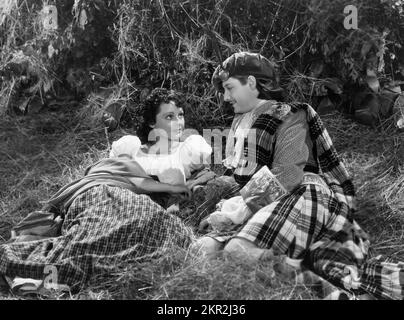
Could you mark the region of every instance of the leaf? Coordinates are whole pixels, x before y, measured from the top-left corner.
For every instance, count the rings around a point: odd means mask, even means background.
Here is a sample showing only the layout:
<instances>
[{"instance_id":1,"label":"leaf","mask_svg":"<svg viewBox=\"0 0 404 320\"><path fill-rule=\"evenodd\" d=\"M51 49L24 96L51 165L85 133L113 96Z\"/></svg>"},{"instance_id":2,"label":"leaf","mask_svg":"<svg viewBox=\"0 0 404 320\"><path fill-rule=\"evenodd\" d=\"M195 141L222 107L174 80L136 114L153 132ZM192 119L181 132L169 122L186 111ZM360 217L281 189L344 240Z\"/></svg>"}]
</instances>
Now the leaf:
<instances>
[{"instance_id":1,"label":"leaf","mask_svg":"<svg viewBox=\"0 0 404 320\"><path fill-rule=\"evenodd\" d=\"M317 108L317 113L321 115L323 115L331 113L335 111L335 106L328 96L325 96L321 101L318 107Z\"/></svg>"},{"instance_id":2,"label":"leaf","mask_svg":"<svg viewBox=\"0 0 404 320\"><path fill-rule=\"evenodd\" d=\"M380 111L381 115L385 117L390 115L392 113L393 105L398 95L398 93L393 92L385 90L383 90L380 95L379 98Z\"/></svg>"},{"instance_id":3,"label":"leaf","mask_svg":"<svg viewBox=\"0 0 404 320\"><path fill-rule=\"evenodd\" d=\"M55 50L53 46L51 45L53 44L49 44L48 47L48 57L51 59L56 52L57 54L57 50Z\"/></svg>"},{"instance_id":4,"label":"leaf","mask_svg":"<svg viewBox=\"0 0 404 320\"><path fill-rule=\"evenodd\" d=\"M142 89L140 94L140 98L142 101L146 99L146 98L149 94L150 93L150 89L146 87Z\"/></svg>"},{"instance_id":5,"label":"leaf","mask_svg":"<svg viewBox=\"0 0 404 320\"><path fill-rule=\"evenodd\" d=\"M403 130L404 130L404 95L400 94L395 101L393 107L393 116L395 120L395 124L400 131Z\"/></svg>"},{"instance_id":6,"label":"leaf","mask_svg":"<svg viewBox=\"0 0 404 320\"><path fill-rule=\"evenodd\" d=\"M358 107L355 111L354 118L360 123L371 126L375 126L377 122L380 115L380 109L378 96L374 94L368 94L363 99Z\"/></svg>"},{"instance_id":7,"label":"leaf","mask_svg":"<svg viewBox=\"0 0 404 320\"><path fill-rule=\"evenodd\" d=\"M52 87L52 85L53 81L51 80L49 81L44 81L43 85L43 89L46 94Z\"/></svg>"},{"instance_id":8,"label":"leaf","mask_svg":"<svg viewBox=\"0 0 404 320\"><path fill-rule=\"evenodd\" d=\"M365 109L360 109L362 110L356 110L355 113L354 117L356 121L362 124L374 127L376 123L377 119L369 110Z\"/></svg>"},{"instance_id":9,"label":"leaf","mask_svg":"<svg viewBox=\"0 0 404 320\"><path fill-rule=\"evenodd\" d=\"M336 94L342 94L343 92L343 86L340 80L336 78L329 78L325 80L324 86Z\"/></svg>"},{"instance_id":10,"label":"leaf","mask_svg":"<svg viewBox=\"0 0 404 320\"><path fill-rule=\"evenodd\" d=\"M30 98L26 98L25 100L24 98L24 101L18 105L18 109L23 113L25 113L27 109L28 104L30 100Z\"/></svg>"},{"instance_id":11,"label":"leaf","mask_svg":"<svg viewBox=\"0 0 404 320\"><path fill-rule=\"evenodd\" d=\"M37 96L33 96L30 100L29 102L28 109L28 113L30 114L34 114L39 112L43 106L43 102L41 98Z\"/></svg>"},{"instance_id":12,"label":"leaf","mask_svg":"<svg viewBox=\"0 0 404 320\"><path fill-rule=\"evenodd\" d=\"M365 58L368 53L372 47L372 43L368 42L364 43L361 49L361 54L362 58Z\"/></svg>"},{"instance_id":13,"label":"leaf","mask_svg":"<svg viewBox=\"0 0 404 320\"><path fill-rule=\"evenodd\" d=\"M321 60L317 60L312 63L311 62L310 69L310 76L316 78L317 78L320 76L324 69L324 62Z\"/></svg>"},{"instance_id":14,"label":"leaf","mask_svg":"<svg viewBox=\"0 0 404 320\"><path fill-rule=\"evenodd\" d=\"M402 92L401 87L400 85L404 84L404 81L391 81L384 89L387 91L396 93L400 94Z\"/></svg>"},{"instance_id":15,"label":"leaf","mask_svg":"<svg viewBox=\"0 0 404 320\"><path fill-rule=\"evenodd\" d=\"M401 131L402 129L404 132L404 117L401 117L397 122L396 124L397 128Z\"/></svg>"},{"instance_id":16,"label":"leaf","mask_svg":"<svg viewBox=\"0 0 404 320\"><path fill-rule=\"evenodd\" d=\"M81 27L84 31L86 25L88 24L88 20L87 13L85 9L83 9L80 12L79 19L79 23L80 29Z\"/></svg>"},{"instance_id":17,"label":"leaf","mask_svg":"<svg viewBox=\"0 0 404 320\"><path fill-rule=\"evenodd\" d=\"M372 90L372 91L376 93L379 92L380 86L380 84L376 74L374 70L370 69L367 69L367 72L366 81L368 85Z\"/></svg>"},{"instance_id":18,"label":"leaf","mask_svg":"<svg viewBox=\"0 0 404 320\"><path fill-rule=\"evenodd\" d=\"M328 43L324 43L323 48L324 57L325 56L327 56L330 50L328 45L326 44Z\"/></svg>"}]
</instances>

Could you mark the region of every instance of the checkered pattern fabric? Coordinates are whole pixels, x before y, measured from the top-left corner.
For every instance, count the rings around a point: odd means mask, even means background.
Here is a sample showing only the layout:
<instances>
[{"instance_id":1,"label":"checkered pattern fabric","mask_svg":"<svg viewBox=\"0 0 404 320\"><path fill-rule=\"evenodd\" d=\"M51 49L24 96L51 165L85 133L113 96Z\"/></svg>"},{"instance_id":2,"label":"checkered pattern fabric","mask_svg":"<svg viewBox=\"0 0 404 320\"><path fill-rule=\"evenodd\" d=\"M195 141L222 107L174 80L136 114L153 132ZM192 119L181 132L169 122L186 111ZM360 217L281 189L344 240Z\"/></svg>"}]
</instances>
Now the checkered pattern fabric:
<instances>
[{"instance_id":1,"label":"checkered pattern fabric","mask_svg":"<svg viewBox=\"0 0 404 320\"><path fill-rule=\"evenodd\" d=\"M151 200L149 196L136 194L128 189L103 185L99 185L88 190L78 196L73 202L66 214L62 227L62 236L36 241L9 243L0 245L0 273L9 277L19 276L24 278L45 279L44 271L46 266L56 267L58 283L69 285L73 290L82 288L91 275L103 271L112 265L137 259L160 252L171 246L187 247L193 239L193 232L186 227L178 217L167 213L164 209Z\"/></svg>"},{"instance_id":2,"label":"checkered pattern fabric","mask_svg":"<svg viewBox=\"0 0 404 320\"><path fill-rule=\"evenodd\" d=\"M347 219L338 202L329 189L313 184L299 186L292 194L285 196L278 201L273 202L256 213L241 230L236 236L252 241L259 247L266 248L272 248L276 254L287 254L290 258L297 259L301 259L306 255L310 245L330 233L330 235L350 223Z\"/></svg>"},{"instance_id":3,"label":"checkered pattern fabric","mask_svg":"<svg viewBox=\"0 0 404 320\"><path fill-rule=\"evenodd\" d=\"M274 157L274 136L283 120L290 112L295 113L302 109L306 112L311 141L313 142L312 154L316 163L307 163L303 170L307 172L319 173L324 176L328 184L333 191L340 202L347 206L347 210L354 210L354 188L349 175L344 165L336 151L333 145L329 135L320 118L313 108L309 105L304 103L292 103L288 104L280 103L275 103L270 108L263 106L257 111L262 113L253 117L255 120L251 127L255 135L255 139L256 145L244 151L244 159L241 159L239 165L234 171L234 176L237 182L242 185L246 184L251 178L262 166L267 165L271 170ZM237 129L232 126L230 133ZM246 149L248 140L242 148ZM235 120L234 125L238 124ZM293 153L294 149L289 152Z\"/></svg>"},{"instance_id":4,"label":"checkered pattern fabric","mask_svg":"<svg viewBox=\"0 0 404 320\"><path fill-rule=\"evenodd\" d=\"M218 241L228 241L235 236L254 242L259 247L273 249L275 253L303 261L303 269L298 272L300 279L308 279L312 282L318 276L317 283L331 287L336 286L353 296L365 293L370 294L377 298L403 299L404 264L370 260L368 255L369 243L368 237L353 218L355 210L354 197L355 193L351 179L317 113L308 104L289 104L290 112L305 110L313 147L312 151L317 163L315 166L306 167L304 171L314 173L317 179L305 182L288 194L258 211L238 230L234 231L231 235L211 234ZM269 145L281 121L276 113L260 115L252 127L257 129L256 170L266 163L271 168L272 148L259 147L260 142L264 147ZM254 171L248 172L240 166L235 172L236 181L244 183L250 179ZM279 104L278 109L285 110L286 106ZM306 275L312 271L311 277Z\"/></svg>"},{"instance_id":5,"label":"checkered pattern fabric","mask_svg":"<svg viewBox=\"0 0 404 320\"><path fill-rule=\"evenodd\" d=\"M389 299L400 300L404 299L404 265L401 261L396 263L384 261L382 257L374 258L369 258L366 253L367 249L363 246L367 246L357 234L359 227L354 221L350 228L347 227L334 234L331 238L325 238L314 244L306 257L306 264L308 268L337 287L341 288L354 297L363 294L369 294L378 299Z\"/></svg>"}]
</instances>

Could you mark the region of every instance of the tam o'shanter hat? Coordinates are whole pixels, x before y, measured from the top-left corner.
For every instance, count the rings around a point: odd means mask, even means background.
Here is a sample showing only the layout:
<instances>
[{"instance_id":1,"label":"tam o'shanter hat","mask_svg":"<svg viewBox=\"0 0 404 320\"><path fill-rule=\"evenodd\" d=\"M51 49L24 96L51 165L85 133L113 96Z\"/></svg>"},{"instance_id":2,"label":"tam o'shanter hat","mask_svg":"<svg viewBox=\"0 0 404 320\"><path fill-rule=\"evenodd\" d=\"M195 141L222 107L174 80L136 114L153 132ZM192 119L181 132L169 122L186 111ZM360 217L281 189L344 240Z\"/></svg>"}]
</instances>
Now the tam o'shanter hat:
<instances>
[{"instance_id":1,"label":"tam o'shanter hat","mask_svg":"<svg viewBox=\"0 0 404 320\"><path fill-rule=\"evenodd\" d=\"M261 84L265 86L267 90L274 92L278 92L282 91L278 83L278 76L276 70L276 65L263 56L257 53L243 52L239 52L232 55L224 61L221 65L216 68L212 78L212 83L215 87L217 91L221 91L221 83L231 77L238 76L254 76Z\"/></svg>"}]
</instances>

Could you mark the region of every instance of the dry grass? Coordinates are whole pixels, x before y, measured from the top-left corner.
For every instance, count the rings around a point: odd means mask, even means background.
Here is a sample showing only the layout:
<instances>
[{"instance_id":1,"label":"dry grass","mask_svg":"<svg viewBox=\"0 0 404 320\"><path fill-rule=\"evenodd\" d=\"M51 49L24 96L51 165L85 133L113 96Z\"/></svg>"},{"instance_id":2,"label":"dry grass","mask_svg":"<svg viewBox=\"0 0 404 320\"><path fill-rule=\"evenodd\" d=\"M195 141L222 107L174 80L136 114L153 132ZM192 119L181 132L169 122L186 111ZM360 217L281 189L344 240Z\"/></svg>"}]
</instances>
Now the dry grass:
<instances>
[{"instance_id":1,"label":"dry grass","mask_svg":"<svg viewBox=\"0 0 404 320\"><path fill-rule=\"evenodd\" d=\"M322 118L330 132L336 147L344 158L349 171L352 173L357 192L357 204L358 210L356 219L370 235L373 249L375 254L381 254L389 256L394 259L404 260L403 249L404 231L403 227L404 215L404 192L403 188L404 170L404 133L397 131L387 122L376 130L357 124L337 114Z\"/></svg>"},{"instance_id":2,"label":"dry grass","mask_svg":"<svg viewBox=\"0 0 404 320\"><path fill-rule=\"evenodd\" d=\"M1 118L0 150L0 243L8 239L11 227L28 213L41 207L41 202L62 186L80 176L88 164L106 155L109 142L125 133L119 130L106 137L103 128L91 128L86 121L80 119L80 108L72 108L62 112L41 114L34 117ZM73 296L52 298L75 299L316 299L310 290L292 283L270 278L273 271L271 265L262 263L253 265L224 256L212 261L175 247L172 251L163 253L160 258L134 262L113 267L111 273L97 276L91 280L88 289ZM404 260L404 231L403 227L404 207L404 135L387 126L374 130L355 123L339 114L333 114L322 118L328 129L337 149L345 159L349 170L353 175L358 194L358 205L357 220L371 236L374 253L387 255L392 259ZM17 298L9 295L2 298L11 299Z\"/></svg>"},{"instance_id":3,"label":"dry grass","mask_svg":"<svg viewBox=\"0 0 404 320\"><path fill-rule=\"evenodd\" d=\"M227 256L220 256L213 260L209 260L202 256L193 254L186 250L179 248L173 248L167 252L164 252L161 257L153 260L153 262L147 260L115 267L113 272L93 278L88 290L79 294L82 298L101 299L108 298L119 299L182 300L186 299L197 300L221 300L225 299L244 300L297 299L316 299L311 291L306 287L272 277L274 273L272 265L260 263L252 264L245 261L235 260Z\"/></svg>"}]
</instances>

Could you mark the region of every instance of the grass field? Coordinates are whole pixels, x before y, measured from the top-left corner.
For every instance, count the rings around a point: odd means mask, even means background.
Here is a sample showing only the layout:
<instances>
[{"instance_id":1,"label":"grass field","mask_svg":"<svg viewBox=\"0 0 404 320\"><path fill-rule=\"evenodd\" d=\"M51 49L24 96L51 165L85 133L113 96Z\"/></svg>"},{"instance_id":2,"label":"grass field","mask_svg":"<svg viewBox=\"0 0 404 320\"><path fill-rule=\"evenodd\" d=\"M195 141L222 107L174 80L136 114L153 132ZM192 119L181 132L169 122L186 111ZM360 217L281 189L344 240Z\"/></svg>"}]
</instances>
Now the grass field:
<instances>
[{"instance_id":1,"label":"grass field","mask_svg":"<svg viewBox=\"0 0 404 320\"><path fill-rule=\"evenodd\" d=\"M70 105L61 110L49 111L26 117L3 117L0 122L0 244L9 239L12 226L33 210L41 208L43 201L65 184L81 176L86 166L98 159L106 156L111 142L129 131L120 130L108 134L77 107ZM176 248L156 261L117 266L111 274L100 275L92 279L87 290L62 299L316 299L310 289L284 280L271 278L271 264L261 262L253 265L221 256L211 262L183 250ZM349 170L352 174L357 191L358 206L357 221L370 234L373 253L386 255L394 260L404 260L404 132L398 132L387 122L381 127L373 129L357 124L338 113L322 117L337 149L343 157ZM4 292L0 298L7 299L20 299Z\"/></svg>"}]
</instances>

